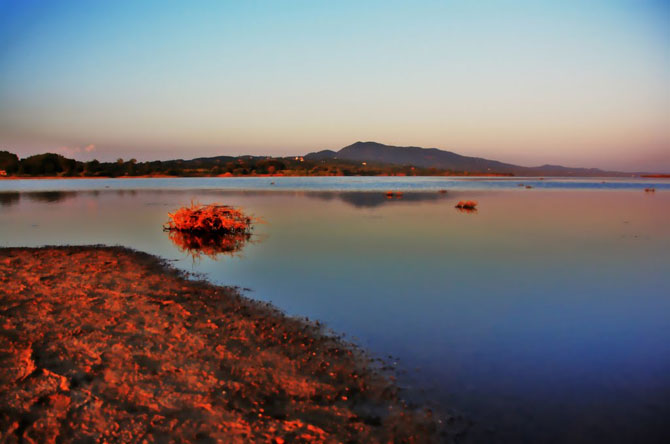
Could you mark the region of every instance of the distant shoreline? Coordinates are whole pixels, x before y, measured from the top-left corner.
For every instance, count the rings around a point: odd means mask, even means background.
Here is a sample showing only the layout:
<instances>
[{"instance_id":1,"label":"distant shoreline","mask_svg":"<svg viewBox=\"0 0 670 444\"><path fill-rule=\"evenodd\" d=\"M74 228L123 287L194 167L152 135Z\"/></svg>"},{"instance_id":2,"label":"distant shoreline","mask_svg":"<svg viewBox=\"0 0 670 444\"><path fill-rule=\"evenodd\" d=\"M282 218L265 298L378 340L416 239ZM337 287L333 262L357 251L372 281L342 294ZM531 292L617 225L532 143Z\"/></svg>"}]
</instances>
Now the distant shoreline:
<instances>
[{"instance_id":1,"label":"distant shoreline","mask_svg":"<svg viewBox=\"0 0 670 444\"><path fill-rule=\"evenodd\" d=\"M143 161L118 159L114 162L81 161L53 153L44 153L22 158L8 151L0 151L0 176L29 177L139 177L273 177L370 176L471 177L631 177L658 173L646 171L627 172L607 171L596 168L576 168L550 164L534 167L527 167L479 158L463 156L447 151L414 147L395 147L372 142L357 142L336 152L327 150L300 156L277 157L265 156L221 156L186 159Z\"/></svg>"},{"instance_id":2,"label":"distant shoreline","mask_svg":"<svg viewBox=\"0 0 670 444\"><path fill-rule=\"evenodd\" d=\"M193 178L278 178L285 177L289 178L300 177L454 177L465 178L470 177L474 178L479 177L496 177L514 179L521 179L538 177L555 178L594 179L600 178L621 179L630 178L653 179L670 179L670 174L639 175L635 174L628 176L554 176L550 175L542 176L526 176L502 174L476 174L450 174L428 175L387 174L371 175L345 175L341 174L319 175L287 175L283 174L229 175L224 174L218 175L196 175L190 176L168 175L162 174L130 176L131 175L117 176L6 176L0 176L0 181L5 180L50 180L93 179L149 179L164 178L168 179Z\"/></svg>"}]
</instances>

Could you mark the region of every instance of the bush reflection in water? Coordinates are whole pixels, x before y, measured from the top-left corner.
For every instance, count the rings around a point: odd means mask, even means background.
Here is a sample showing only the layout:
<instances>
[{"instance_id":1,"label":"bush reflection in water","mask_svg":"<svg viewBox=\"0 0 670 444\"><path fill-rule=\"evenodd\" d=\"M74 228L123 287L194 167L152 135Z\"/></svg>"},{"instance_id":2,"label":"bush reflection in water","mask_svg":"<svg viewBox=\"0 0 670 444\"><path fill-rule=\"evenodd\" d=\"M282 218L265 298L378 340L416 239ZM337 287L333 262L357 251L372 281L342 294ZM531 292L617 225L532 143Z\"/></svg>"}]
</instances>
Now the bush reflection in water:
<instances>
[{"instance_id":1,"label":"bush reflection in water","mask_svg":"<svg viewBox=\"0 0 670 444\"><path fill-rule=\"evenodd\" d=\"M247 232L225 233L216 232L212 233L199 232L195 233L182 231L170 231L168 234L171 241L178 247L180 251L189 254L195 259L200 259L203 255L215 260L219 254L223 254L232 256L241 251L244 247L251 239L251 234Z\"/></svg>"}]
</instances>

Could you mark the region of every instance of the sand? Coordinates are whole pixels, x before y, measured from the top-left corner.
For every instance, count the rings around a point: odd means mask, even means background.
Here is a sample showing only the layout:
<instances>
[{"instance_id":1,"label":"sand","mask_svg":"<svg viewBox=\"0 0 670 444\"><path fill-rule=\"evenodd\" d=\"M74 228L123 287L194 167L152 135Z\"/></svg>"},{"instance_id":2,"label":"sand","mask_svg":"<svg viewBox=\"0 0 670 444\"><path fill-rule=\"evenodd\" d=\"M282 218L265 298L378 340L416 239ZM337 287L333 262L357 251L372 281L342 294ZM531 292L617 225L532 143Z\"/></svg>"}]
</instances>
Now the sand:
<instances>
[{"instance_id":1,"label":"sand","mask_svg":"<svg viewBox=\"0 0 670 444\"><path fill-rule=\"evenodd\" d=\"M388 376L380 372L363 352L324 331L318 324L286 316L269 305L249 300L231 289L188 278L156 257L119 247L0 248L0 442L69 442L73 441L146 442L184 441L195 442L433 442L445 439L436 432L435 422L428 410L410 410L398 397L397 390Z\"/></svg>"}]
</instances>

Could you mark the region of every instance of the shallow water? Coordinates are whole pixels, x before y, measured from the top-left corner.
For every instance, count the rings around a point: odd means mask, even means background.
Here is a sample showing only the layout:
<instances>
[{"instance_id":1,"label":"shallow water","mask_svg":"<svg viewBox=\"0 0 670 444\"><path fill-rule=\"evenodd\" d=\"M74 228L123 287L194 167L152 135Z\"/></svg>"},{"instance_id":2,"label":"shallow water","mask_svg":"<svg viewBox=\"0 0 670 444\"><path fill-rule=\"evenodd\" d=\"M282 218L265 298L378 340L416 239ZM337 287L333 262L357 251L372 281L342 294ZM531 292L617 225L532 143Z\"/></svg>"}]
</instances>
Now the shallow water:
<instances>
[{"instance_id":1,"label":"shallow water","mask_svg":"<svg viewBox=\"0 0 670 444\"><path fill-rule=\"evenodd\" d=\"M619 181L608 187L599 180L465 180L456 182L433 178L318 178L296 179L240 179L250 190L218 190L219 179L79 180L65 181L2 181L0 197L0 246L27 246L96 243L127 246L175 260L176 267L203 273L217 283L250 288L249 297L270 301L291 314L317 319L400 368L400 381L409 395L464 414L473 422L465 441L508 442L663 442L669 433L670 401L670 203L669 181ZM266 221L256 227L254 239L239 255L194 259L178 249L161 229L167 212L193 200L238 205ZM462 198L479 201L478 213L459 213L453 205ZM378 190L404 188L403 199L388 199ZM532 184L537 190L518 187L517 182ZM650 185L659 190L653 194L641 191ZM448 187L446 195L435 192Z\"/></svg>"},{"instance_id":2,"label":"shallow water","mask_svg":"<svg viewBox=\"0 0 670 444\"><path fill-rule=\"evenodd\" d=\"M141 189L172 190L241 190L326 191L382 191L391 190L414 191L436 191L441 189L460 190L473 190L518 189L526 185L536 188L558 190L580 189L589 190L640 190L646 188L670 190L670 181L666 179L638 178L556 178L510 177L386 177L375 176L371 177L241 177L219 178L159 178L117 179L62 179L57 181L46 179L16 180L0 180L0 191L50 191L57 189L62 191L95 190L137 190Z\"/></svg>"}]
</instances>

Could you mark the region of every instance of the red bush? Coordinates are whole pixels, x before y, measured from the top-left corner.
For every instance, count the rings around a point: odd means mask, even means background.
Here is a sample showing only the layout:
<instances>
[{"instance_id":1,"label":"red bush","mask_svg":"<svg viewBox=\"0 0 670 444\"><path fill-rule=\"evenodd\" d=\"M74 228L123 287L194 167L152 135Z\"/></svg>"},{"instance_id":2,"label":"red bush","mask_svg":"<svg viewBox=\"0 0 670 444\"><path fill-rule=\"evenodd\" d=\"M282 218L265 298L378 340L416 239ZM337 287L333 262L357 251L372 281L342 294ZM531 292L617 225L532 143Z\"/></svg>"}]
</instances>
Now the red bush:
<instances>
[{"instance_id":1,"label":"red bush","mask_svg":"<svg viewBox=\"0 0 670 444\"><path fill-rule=\"evenodd\" d=\"M241 211L229 206L216 204L204 205L192 203L190 207L183 207L172 213L168 213L169 217L168 221L164 226L165 231L175 231L197 233L245 233L250 231L252 223L252 218L246 215Z\"/></svg>"},{"instance_id":2,"label":"red bush","mask_svg":"<svg viewBox=\"0 0 670 444\"><path fill-rule=\"evenodd\" d=\"M468 200L469 201L459 201L455 208L460 209L471 210L475 210L477 205L477 202Z\"/></svg>"}]
</instances>

